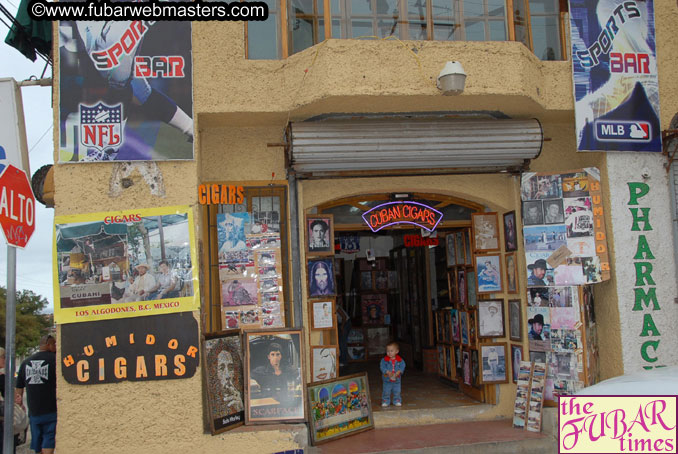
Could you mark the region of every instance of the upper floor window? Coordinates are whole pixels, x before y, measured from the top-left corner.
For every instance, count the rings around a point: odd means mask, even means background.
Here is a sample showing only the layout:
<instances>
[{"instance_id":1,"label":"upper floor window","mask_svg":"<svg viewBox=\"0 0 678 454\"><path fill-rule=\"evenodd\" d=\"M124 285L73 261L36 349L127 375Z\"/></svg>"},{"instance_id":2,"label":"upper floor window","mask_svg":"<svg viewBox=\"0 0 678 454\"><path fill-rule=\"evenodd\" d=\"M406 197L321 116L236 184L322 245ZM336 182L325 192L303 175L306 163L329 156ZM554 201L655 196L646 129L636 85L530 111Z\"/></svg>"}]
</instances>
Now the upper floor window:
<instances>
[{"instance_id":1,"label":"upper floor window","mask_svg":"<svg viewBox=\"0 0 678 454\"><path fill-rule=\"evenodd\" d=\"M561 0L265 0L269 7L269 18L264 22L247 22L247 39L248 59L273 59L286 57L330 38L353 38L374 39L392 37L405 40L431 40L490 41L519 40L534 51L538 58L549 60L561 59L563 54L562 23L566 3Z\"/></svg>"}]
</instances>

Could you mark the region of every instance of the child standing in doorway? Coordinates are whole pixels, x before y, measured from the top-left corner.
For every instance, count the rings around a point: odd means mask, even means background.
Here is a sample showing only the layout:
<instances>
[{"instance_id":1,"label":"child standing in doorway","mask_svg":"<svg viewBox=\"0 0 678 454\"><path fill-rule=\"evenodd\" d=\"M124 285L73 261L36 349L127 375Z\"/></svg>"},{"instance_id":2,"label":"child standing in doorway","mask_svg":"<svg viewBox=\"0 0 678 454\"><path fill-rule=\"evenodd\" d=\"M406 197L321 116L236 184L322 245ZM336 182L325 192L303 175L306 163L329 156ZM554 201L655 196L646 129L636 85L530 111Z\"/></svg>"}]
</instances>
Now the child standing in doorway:
<instances>
[{"instance_id":1,"label":"child standing in doorway","mask_svg":"<svg viewBox=\"0 0 678 454\"><path fill-rule=\"evenodd\" d=\"M398 407L402 406L401 399L401 378L405 368L405 362L399 355L399 346L397 342L390 342L386 348L387 353L380 363L380 368L382 375L383 390L382 393L382 407L389 407L391 400L391 391L393 394L393 404Z\"/></svg>"}]
</instances>

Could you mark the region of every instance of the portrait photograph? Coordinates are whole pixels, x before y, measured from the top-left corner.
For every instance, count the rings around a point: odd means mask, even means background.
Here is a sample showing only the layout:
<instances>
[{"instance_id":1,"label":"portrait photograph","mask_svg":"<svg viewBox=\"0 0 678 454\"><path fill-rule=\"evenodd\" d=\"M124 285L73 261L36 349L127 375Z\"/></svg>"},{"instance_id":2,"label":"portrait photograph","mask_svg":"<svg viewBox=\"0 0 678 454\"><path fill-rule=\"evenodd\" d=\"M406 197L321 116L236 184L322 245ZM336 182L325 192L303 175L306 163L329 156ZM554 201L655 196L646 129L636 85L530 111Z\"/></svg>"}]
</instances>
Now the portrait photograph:
<instances>
[{"instance_id":1,"label":"portrait photograph","mask_svg":"<svg viewBox=\"0 0 678 454\"><path fill-rule=\"evenodd\" d=\"M508 304L509 306L509 331L510 339L516 341L522 341L522 325L521 318L522 320L521 309L521 300L509 300Z\"/></svg>"},{"instance_id":2,"label":"portrait photograph","mask_svg":"<svg viewBox=\"0 0 678 454\"><path fill-rule=\"evenodd\" d=\"M334 270L334 262L332 258L325 259L309 260L307 266L307 274L309 282L309 296L312 297L335 296L336 292Z\"/></svg>"},{"instance_id":3,"label":"portrait photograph","mask_svg":"<svg viewBox=\"0 0 678 454\"><path fill-rule=\"evenodd\" d=\"M472 213L472 223L474 243L474 251L478 252L499 251L499 234L497 213Z\"/></svg>"},{"instance_id":4,"label":"portrait photograph","mask_svg":"<svg viewBox=\"0 0 678 454\"><path fill-rule=\"evenodd\" d=\"M326 256L334 254L334 226L333 215L329 214L322 215L306 215L306 251L308 256Z\"/></svg>"},{"instance_id":5,"label":"portrait photograph","mask_svg":"<svg viewBox=\"0 0 678 454\"><path fill-rule=\"evenodd\" d=\"M312 318L312 329L317 330L332 329L336 327L335 304L334 299L323 299L325 300L310 301Z\"/></svg>"},{"instance_id":6,"label":"portrait photograph","mask_svg":"<svg viewBox=\"0 0 678 454\"><path fill-rule=\"evenodd\" d=\"M316 382L333 379L337 378L338 374L339 366L338 346L326 345L320 346L311 346L311 360L312 382Z\"/></svg>"},{"instance_id":7,"label":"portrait photograph","mask_svg":"<svg viewBox=\"0 0 678 454\"><path fill-rule=\"evenodd\" d=\"M362 317L364 325L380 325L384 323L384 317L387 312L387 294L362 294L361 299Z\"/></svg>"},{"instance_id":8,"label":"portrait photograph","mask_svg":"<svg viewBox=\"0 0 678 454\"><path fill-rule=\"evenodd\" d=\"M544 224L560 224L564 223L563 199L555 199L551 200L543 200Z\"/></svg>"},{"instance_id":9,"label":"portrait photograph","mask_svg":"<svg viewBox=\"0 0 678 454\"><path fill-rule=\"evenodd\" d=\"M503 215L504 232L504 236L505 252L512 252L517 250L517 235L516 218L515 211L511 211Z\"/></svg>"},{"instance_id":10,"label":"portrait photograph","mask_svg":"<svg viewBox=\"0 0 678 454\"><path fill-rule=\"evenodd\" d=\"M562 183L561 176L557 174L553 175L541 175L537 176L538 189L533 198L542 199L562 198Z\"/></svg>"},{"instance_id":11,"label":"portrait photograph","mask_svg":"<svg viewBox=\"0 0 678 454\"><path fill-rule=\"evenodd\" d=\"M518 294L518 277L517 268L516 257L515 253L509 253L504 256L505 261L506 279L506 292L510 294Z\"/></svg>"},{"instance_id":12,"label":"portrait photograph","mask_svg":"<svg viewBox=\"0 0 678 454\"><path fill-rule=\"evenodd\" d=\"M523 201L522 206L523 218L523 222L524 226L535 225L539 225L544 223L543 210L542 201L537 200L535 201Z\"/></svg>"},{"instance_id":13,"label":"portrait photograph","mask_svg":"<svg viewBox=\"0 0 678 454\"><path fill-rule=\"evenodd\" d=\"M244 410L244 373L241 342L239 330L231 330L205 334L203 340L203 364L206 382L206 389L208 400L208 409L211 432L213 435L237 427L245 423Z\"/></svg>"},{"instance_id":14,"label":"portrait photograph","mask_svg":"<svg viewBox=\"0 0 678 454\"><path fill-rule=\"evenodd\" d=\"M477 293L501 293L503 290L501 270L501 258L499 254L489 254L487 255L479 255L475 256L475 265L477 284Z\"/></svg>"},{"instance_id":15,"label":"portrait photograph","mask_svg":"<svg viewBox=\"0 0 678 454\"><path fill-rule=\"evenodd\" d=\"M479 337L483 338L504 337L505 333L504 328L504 319L503 300L484 300L478 302Z\"/></svg>"},{"instance_id":16,"label":"portrait photograph","mask_svg":"<svg viewBox=\"0 0 678 454\"><path fill-rule=\"evenodd\" d=\"M523 351L522 346L513 344L511 344L512 372L512 382L517 383L520 370L520 364L522 360L523 355Z\"/></svg>"},{"instance_id":17,"label":"portrait photograph","mask_svg":"<svg viewBox=\"0 0 678 454\"><path fill-rule=\"evenodd\" d=\"M480 345L481 365L481 380L483 384L500 383L508 383L506 355L507 343L491 343Z\"/></svg>"},{"instance_id":18,"label":"portrait photograph","mask_svg":"<svg viewBox=\"0 0 678 454\"><path fill-rule=\"evenodd\" d=\"M247 424L279 422L303 422L305 418L305 406L302 331L293 329L284 330L265 330L245 331L244 335L246 367L246 396L245 415Z\"/></svg>"},{"instance_id":19,"label":"portrait photograph","mask_svg":"<svg viewBox=\"0 0 678 454\"><path fill-rule=\"evenodd\" d=\"M453 232L449 232L445 237L446 243L446 259L447 267L451 267L457 265L456 259L455 240L455 236Z\"/></svg>"}]
</instances>

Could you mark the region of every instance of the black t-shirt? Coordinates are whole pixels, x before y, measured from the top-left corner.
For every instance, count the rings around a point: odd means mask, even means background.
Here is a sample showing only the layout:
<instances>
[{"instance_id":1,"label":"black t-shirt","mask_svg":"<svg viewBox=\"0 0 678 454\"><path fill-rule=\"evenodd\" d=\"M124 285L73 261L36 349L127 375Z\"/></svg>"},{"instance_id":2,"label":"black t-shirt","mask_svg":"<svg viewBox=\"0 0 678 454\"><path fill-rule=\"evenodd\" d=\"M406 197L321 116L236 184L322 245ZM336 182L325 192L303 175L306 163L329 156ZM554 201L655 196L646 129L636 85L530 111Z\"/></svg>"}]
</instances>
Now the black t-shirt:
<instances>
[{"instance_id":1,"label":"black t-shirt","mask_svg":"<svg viewBox=\"0 0 678 454\"><path fill-rule=\"evenodd\" d=\"M27 405L29 412L29 416L38 416L57 412L56 400L56 354L48 351L41 351L29 357L23 361L20 367L17 379L16 388L26 388L27 398Z\"/></svg>"}]
</instances>

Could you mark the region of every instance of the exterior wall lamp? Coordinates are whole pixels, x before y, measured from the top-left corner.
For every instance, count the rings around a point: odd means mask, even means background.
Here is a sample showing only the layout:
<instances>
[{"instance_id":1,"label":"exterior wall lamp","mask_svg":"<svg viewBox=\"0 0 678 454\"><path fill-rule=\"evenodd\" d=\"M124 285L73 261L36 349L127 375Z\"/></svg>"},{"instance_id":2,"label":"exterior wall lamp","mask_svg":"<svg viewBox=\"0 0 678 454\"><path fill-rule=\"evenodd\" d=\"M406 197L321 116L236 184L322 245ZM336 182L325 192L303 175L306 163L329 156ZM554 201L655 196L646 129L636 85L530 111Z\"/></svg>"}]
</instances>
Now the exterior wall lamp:
<instances>
[{"instance_id":1,"label":"exterior wall lamp","mask_svg":"<svg viewBox=\"0 0 678 454\"><path fill-rule=\"evenodd\" d=\"M437 88L441 90L444 95L456 95L462 93L464 89L466 77L467 76L460 62L456 61L448 61L440 73L437 79Z\"/></svg>"}]
</instances>

